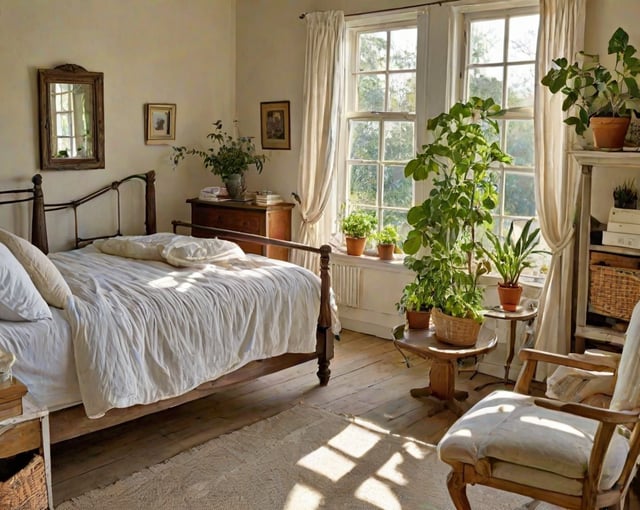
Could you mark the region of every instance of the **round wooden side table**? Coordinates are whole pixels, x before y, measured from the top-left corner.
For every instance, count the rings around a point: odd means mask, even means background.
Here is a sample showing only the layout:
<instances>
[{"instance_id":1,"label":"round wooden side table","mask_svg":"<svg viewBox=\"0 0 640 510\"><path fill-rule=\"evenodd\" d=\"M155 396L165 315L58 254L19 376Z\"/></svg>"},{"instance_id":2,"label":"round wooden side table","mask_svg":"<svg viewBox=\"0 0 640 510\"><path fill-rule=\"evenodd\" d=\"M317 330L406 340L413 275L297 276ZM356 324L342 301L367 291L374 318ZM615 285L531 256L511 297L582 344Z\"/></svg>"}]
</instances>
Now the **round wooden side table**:
<instances>
[{"instance_id":1,"label":"round wooden side table","mask_svg":"<svg viewBox=\"0 0 640 510\"><path fill-rule=\"evenodd\" d=\"M458 347L440 342L436 339L434 329L432 328L421 330L407 329L403 325L395 327L393 333L395 346L404 355L404 351L410 352L424 358L432 361L429 376L429 386L411 389L410 393L414 397L430 397L437 405L429 412L428 416L432 416L445 408L449 409L459 416L464 412L456 402L468 398L468 392L455 389L455 379L457 371L457 360L464 358L481 355L493 349L497 344L497 337L495 333L487 328L481 328L476 344L468 347Z\"/></svg>"},{"instance_id":2,"label":"round wooden side table","mask_svg":"<svg viewBox=\"0 0 640 510\"><path fill-rule=\"evenodd\" d=\"M493 381L474 388L478 390L493 384L515 384L515 381L509 379L510 368L515 354L515 348L517 323L521 321L526 322L529 327L537 316L537 308L522 307L520 306L513 312L504 310L499 306L484 311L484 317L509 321L508 353L505 363L505 373L503 381ZM523 345L527 344L530 334L528 333Z\"/></svg>"}]
</instances>

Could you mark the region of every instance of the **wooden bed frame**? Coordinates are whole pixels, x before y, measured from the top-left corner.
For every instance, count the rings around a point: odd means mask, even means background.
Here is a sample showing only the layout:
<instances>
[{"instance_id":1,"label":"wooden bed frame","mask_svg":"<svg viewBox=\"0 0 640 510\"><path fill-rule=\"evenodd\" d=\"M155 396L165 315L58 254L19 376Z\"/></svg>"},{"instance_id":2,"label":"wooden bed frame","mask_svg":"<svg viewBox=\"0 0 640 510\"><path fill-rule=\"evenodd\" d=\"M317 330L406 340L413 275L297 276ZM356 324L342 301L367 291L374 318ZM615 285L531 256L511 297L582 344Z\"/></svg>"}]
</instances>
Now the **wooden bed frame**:
<instances>
[{"instance_id":1,"label":"wooden bed frame","mask_svg":"<svg viewBox=\"0 0 640 510\"><path fill-rule=\"evenodd\" d=\"M180 396L151 404L112 409L99 419L89 419L86 415L82 404L52 412L50 416L50 429L51 443L55 443L109 427L210 395L229 385L248 381L316 358L319 363L317 375L322 386L327 385L330 377L329 364L334 355L333 334L331 330L330 285L329 264L331 249L327 244L317 248L293 242L271 239L260 236L196 225L179 221L173 221L174 233L178 227L205 229L230 239L307 251L320 255L320 271L321 285L320 308L316 332L316 351L311 353L288 353L275 357L252 362L215 380L204 383L193 390ZM156 233L155 184L155 171L150 171L144 174L134 174L70 202L51 204L45 204L42 188L42 177L39 173L32 178L33 188L0 191L0 197L4 194L26 194L28 197L0 201L0 205L33 201L31 242L45 253L49 253L46 226L46 212L72 208L74 212L75 224L75 247L81 247L98 238L80 238L78 234L78 207L106 193L113 192L117 193L117 231L112 235L99 238L120 236L120 186L128 181L141 180L145 182L145 230L147 234Z\"/></svg>"}]
</instances>

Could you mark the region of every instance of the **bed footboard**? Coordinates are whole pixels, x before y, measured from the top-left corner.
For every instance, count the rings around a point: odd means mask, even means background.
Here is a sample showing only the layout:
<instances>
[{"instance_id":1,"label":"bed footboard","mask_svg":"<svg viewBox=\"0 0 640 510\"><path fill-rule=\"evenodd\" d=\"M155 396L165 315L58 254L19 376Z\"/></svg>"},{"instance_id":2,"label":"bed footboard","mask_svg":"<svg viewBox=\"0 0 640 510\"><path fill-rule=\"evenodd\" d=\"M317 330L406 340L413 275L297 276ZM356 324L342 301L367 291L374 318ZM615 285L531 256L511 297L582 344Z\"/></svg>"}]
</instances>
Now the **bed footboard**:
<instances>
[{"instance_id":1,"label":"bed footboard","mask_svg":"<svg viewBox=\"0 0 640 510\"><path fill-rule=\"evenodd\" d=\"M329 266L331 249L330 245L323 245L318 248L294 242L268 238L262 236L218 228L205 226L176 220L172 221L174 233L180 227L202 229L225 238L240 241L245 241L265 245L270 245L305 251L320 255L320 271L321 287L320 306L316 334L316 353L318 360L318 370L317 375L321 385L324 386L328 384L331 372L329 366L334 354L334 338L331 328L331 309L330 302L331 282Z\"/></svg>"}]
</instances>

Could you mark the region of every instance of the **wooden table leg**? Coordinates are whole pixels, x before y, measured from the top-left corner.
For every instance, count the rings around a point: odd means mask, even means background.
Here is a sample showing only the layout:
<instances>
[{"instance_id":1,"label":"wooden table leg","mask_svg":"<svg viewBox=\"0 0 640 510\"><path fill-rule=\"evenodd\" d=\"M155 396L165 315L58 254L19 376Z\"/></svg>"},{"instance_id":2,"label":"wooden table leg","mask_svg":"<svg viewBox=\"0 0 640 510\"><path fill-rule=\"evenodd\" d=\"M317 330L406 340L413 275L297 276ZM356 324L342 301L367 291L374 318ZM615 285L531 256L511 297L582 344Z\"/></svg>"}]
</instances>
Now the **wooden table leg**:
<instances>
[{"instance_id":1,"label":"wooden table leg","mask_svg":"<svg viewBox=\"0 0 640 510\"><path fill-rule=\"evenodd\" d=\"M430 397L434 402L434 408L429 411L427 416L432 416L445 409L449 409L458 416L462 415L464 411L456 401L460 401L468 398L468 392L455 389L456 364L456 360L448 360L434 359L430 372L430 383L427 387L411 389L410 393L414 398L425 397Z\"/></svg>"}]
</instances>

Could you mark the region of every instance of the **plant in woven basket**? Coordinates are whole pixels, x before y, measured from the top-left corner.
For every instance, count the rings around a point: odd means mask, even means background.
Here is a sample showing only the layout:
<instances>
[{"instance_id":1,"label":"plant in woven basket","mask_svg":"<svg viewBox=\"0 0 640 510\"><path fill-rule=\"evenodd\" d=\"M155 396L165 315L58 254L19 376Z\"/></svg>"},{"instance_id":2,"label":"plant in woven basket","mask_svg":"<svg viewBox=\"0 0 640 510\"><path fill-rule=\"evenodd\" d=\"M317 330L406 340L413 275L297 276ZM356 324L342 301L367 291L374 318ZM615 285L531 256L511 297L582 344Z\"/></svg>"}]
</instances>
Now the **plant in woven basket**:
<instances>
[{"instance_id":1,"label":"plant in woven basket","mask_svg":"<svg viewBox=\"0 0 640 510\"><path fill-rule=\"evenodd\" d=\"M469 318L482 322L483 290L479 285L479 277L490 270L490 263L485 259L478 237L481 230L489 228L492 222L491 212L497 205L496 187L489 169L495 163L508 163L512 159L488 138L497 138L499 127L495 118L502 110L493 100L473 97L467 102L456 103L449 111L429 120L427 126L432 142L422 147L422 151L405 166L405 176L418 180L431 179L432 188L428 198L408 211L407 219L412 228L403 245L404 252L413 255L423 249L428 252L421 256L420 277L428 279L432 284L434 305L445 314L460 318Z\"/></svg>"}]
</instances>

